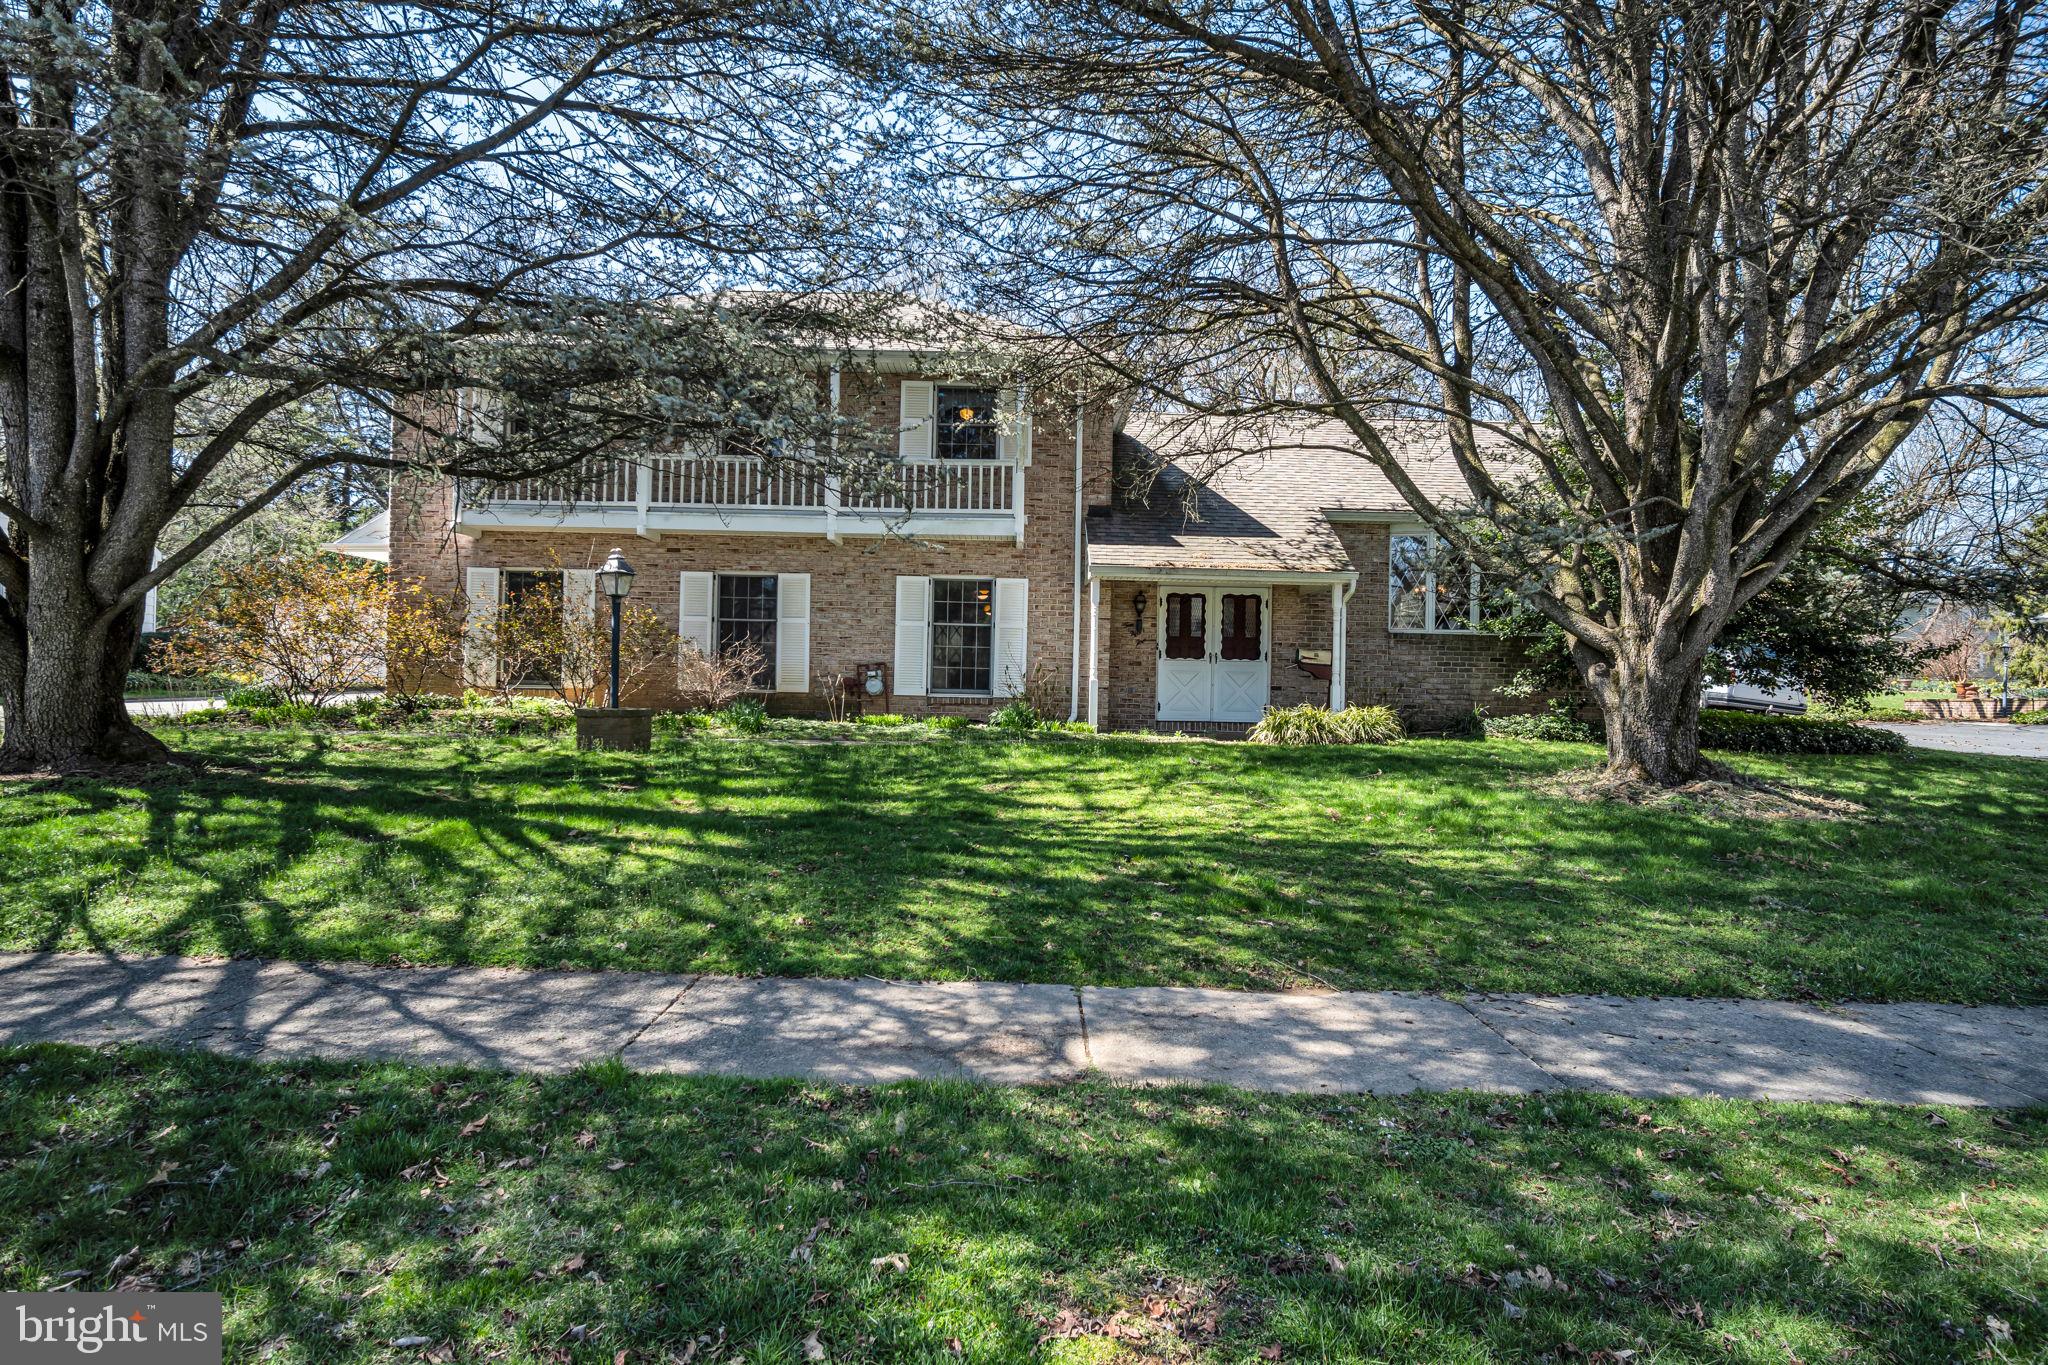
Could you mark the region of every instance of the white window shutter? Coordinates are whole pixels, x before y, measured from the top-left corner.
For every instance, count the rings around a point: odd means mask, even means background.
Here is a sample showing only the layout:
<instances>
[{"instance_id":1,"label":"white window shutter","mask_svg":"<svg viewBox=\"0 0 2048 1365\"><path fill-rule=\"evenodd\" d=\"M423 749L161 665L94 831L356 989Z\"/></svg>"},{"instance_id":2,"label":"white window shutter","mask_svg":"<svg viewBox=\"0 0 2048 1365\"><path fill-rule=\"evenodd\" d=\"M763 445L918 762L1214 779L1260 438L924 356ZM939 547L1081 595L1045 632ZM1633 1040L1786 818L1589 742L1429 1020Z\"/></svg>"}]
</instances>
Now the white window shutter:
<instances>
[{"instance_id":1,"label":"white window shutter","mask_svg":"<svg viewBox=\"0 0 2048 1365\"><path fill-rule=\"evenodd\" d=\"M901 385L901 421L899 433L899 458L905 461L930 461L934 455L935 417L935 384L930 381L905 380Z\"/></svg>"},{"instance_id":2,"label":"white window shutter","mask_svg":"<svg viewBox=\"0 0 2048 1365\"><path fill-rule=\"evenodd\" d=\"M565 623L570 629L568 657L563 660L564 678L570 685L588 688L596 687L598 678L592 675L593 669L602 672L604 662L596 658L577 659L574 630L579 626L588 627L595 616L597 605L596 571L587 569L568 569L563 572L562 610Z\"/></svg>"},{"instance_id":3,"label":"white window shutter","mask_svg":"<svg viewBox=\"0 0 2048 1365\"><path fill-rule=\"evenodd\" d=\"M1025 385L1014 389L1002 390L999 395L998 457L1004 461L1028 467L1032 458L1032 436L1029 389Z\"/></svg>"},{"instance_id":4,"label":"white window shutter","mask_svg":"<svg viewBox=\"0 0 2048 1365\"><path fill-rule=\"evenodd\" d=\"M893 677L895 694L902 696L925 696L928 690L929 656L930 578L923 576L898 576L896 580L896 621Z\"/></svg>"},{"instance_id":5,"label":"white window shutter","mask_svg":"<svg viewBox=\"0 0 2048 1365\"><path fill-rule=\"evenodd\" d=\"M565 620L574 623L587 623L595 616L597 605L596 571L587 569L564 570L563 597L563 609Z\"/></svg>"},{"instance_id":6,"label":"white window shutter","mask_svg":"<svg viewBox=\"0 0 2048 1365\"><path fill-rule=\"evenodd\" d=\"M805 693L810 690L809 657L811 578L809 574L780 574L777 583L778 618L776 644L775 688L779 692Z\"/></svg>"},{"instance_id":7,"label":"white window shutter","mask_svg":"<svg viewBox=\"0 0 2048 1365\"><path fill-rule=\"evenodd\" d=\"M498 662L494 636L499 598L500 570L471 567L466 572L467 617L463 634L464 682L471 686L495 686Z\"/></svg>"},{"instance_id":8,"label":"white window shutter","mask_svg":"<svg viewBox=\"0 0 2048 1365\"><path fill-rule=\"evenodd\" d=\"M506 400L502 393L486 389L471 389L463 391L462 405L466 419L466 436L475 443L485 445L497 445L503 442L506 425Z\"/></svg>"},{"instance_id":9,"label":"white window shutter","mask_svg":"<svg viewBox=\"0 0 2048 1365\"><path fill-rule=\"evenodd\" d=\"M705 658L711 657L713 646L712 616L714 591L713 574L706 572L683 572L680 576L678 631L680 645L693 647Z\"/></svg>"},{"instance_id":10,"label":"white window shutter","mask_svg":"<svg viewBox=\"0 0 2048 1365\"><path fill-rule=\"evenodd\" d=\"M994 658L991 676L992 694L998 697L1011 697L1022 693L1028 660L1028 579L997 579L995 589L994 632Z\"/></svg>"}]
</instances>

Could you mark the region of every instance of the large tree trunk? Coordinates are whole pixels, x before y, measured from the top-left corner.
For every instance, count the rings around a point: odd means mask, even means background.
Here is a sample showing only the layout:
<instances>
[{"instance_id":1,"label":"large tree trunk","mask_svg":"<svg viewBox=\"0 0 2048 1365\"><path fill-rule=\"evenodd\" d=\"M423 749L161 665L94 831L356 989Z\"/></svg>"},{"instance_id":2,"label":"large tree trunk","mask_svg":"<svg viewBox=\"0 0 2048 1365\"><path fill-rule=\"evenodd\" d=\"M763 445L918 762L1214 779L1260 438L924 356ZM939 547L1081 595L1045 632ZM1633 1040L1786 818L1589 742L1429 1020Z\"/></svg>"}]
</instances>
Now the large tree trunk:
<instances>
[{"instance_id":1,"label":"large tree trunk","mask_svg":"<svg viewBox=\"0 0 2048 1365\"><path fill-rule=\"evenodd\" d=\"M1608 755L1606 771L1610 781L1677 787L1716 770L1699 755L1699 720L1702 668L1637 656L1615 664L1596 662L1582 670L1603 715Z\"/></svg>"},{"instance_id":2,"label":"large tree trunk","mask_svg":"<svg viewBox=\"0 0 2048 1365\"><path fill-rule=\"evenodd\" d=\"M142 623L139 609L120 614L110 624L94 627L99 612L82 587L82 569L69 574L37 573L32 577L26 611L28 649L0 683L0 706L4 706L4 735L0 735L0 772L47 771L71 772L170 761L170 749L131 721L124 702L125 682Z\"/></svg>"}]
</instances>

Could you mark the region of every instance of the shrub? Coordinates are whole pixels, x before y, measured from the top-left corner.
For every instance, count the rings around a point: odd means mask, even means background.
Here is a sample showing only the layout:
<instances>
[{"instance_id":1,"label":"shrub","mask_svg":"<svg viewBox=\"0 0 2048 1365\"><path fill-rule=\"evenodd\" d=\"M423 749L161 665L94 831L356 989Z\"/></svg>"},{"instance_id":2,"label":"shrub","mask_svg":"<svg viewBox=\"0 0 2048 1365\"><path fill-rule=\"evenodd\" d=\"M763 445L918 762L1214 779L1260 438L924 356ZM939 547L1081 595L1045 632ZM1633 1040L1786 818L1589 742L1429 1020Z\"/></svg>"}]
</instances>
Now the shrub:
<instances>
[{"instance_id":1,"label":"shrub","mask_svg":"<svg viewBox=\"0 0 2048 1365\"><path fill-rule=\"evenodd\" d=\"M1554 701L1544 713L1487 717L1483 722L1485 737L1492 739L1529 740L1568 742L1601 743L1604 737L1597 726L1576 716L1571 702Z\"/></svg>"},{"instance_id":2,"label":"shrub","mask_svg":"<svg viewBox=\"0 0 2048 1365\"><path fill-rule=\"evenodd\" d=\"M373 686L382 681L389 588L381 569L367 563L343 563L308 555L254 561L208 585L181 613L176 632L158 643L152 662L157 671L182 674L229 673L263 678L292 702L317 705L342 692Z\"/></svg>"},{"instance_id":3,"label":"shrub","mask_svg":"<svg viewBox=\"0 0 2048 1365\"><path fill-rule=\"evenodd\" d=\"M1765 754L1868 755L1904 752L1908 746L1902 737L1890 731L1874 729L1840 721L1797 716L1768 715L1716 708L1700 712L1700 747L1730 752Z\"/></svg>"},{"instance_id":4,"label":"shrub","mask_svg":"<svg viewBox=\"0 0 2048 1365\"><path fill-rule=\"evenodd\" d=\"M734 731L745 734L759 733L766 728L768 718L765 703L758 697L748 696L734 699L720 712L723 723Z\"/></svg>"},{"instance_id":5,"label":"shrub","mask_svg":"<svg viewBox=\"0 0 2048 1365\"><path fill-rule=\"evenodd\" d=\"M914 723L912 718L901 714L892 713L864 714L855 717L858 724L882 727L900 727L910 725Z\"/></svg>"},{"instance_id":6,"label":"shrub","mask_svg":"<svg viewBox=\"0 0 2048 1365\"><path fill-rule=\"evenodd\" d=\"M2015 723L2027 725L2048 724L2048 708L2016 713L2012 718Z\"/></svg>"},{"instance_id":7,"label":"shrub","mask_svg":"<svg viewBox=\"0 0 2048 1365\"><path fill-rule=\"evenodd\" d=\"M1007 703L992 714L988 723L993 728L1022 733L1038 730L1043 722L1040 712L1031 700L1025 697L1019 697Z\"/></svg>"},{"instance_id":8,"label":"shrub","mask_svg":"<svg viewBox=\"0 0 2048 1365\"><path fill-rule=\"evenodd\" d=\"M761 684L766 668L766 652L753 641L738 641L706 656L690 641L680 647L677 675L677 693L685 709L723 713Z\"/></svg>"},{"instance_id":9,"label":"shrub","mask_svg":"<svg viewBox=\"0 0 2048 1365\"><path fill-rule=\"evenodd\" d=\"M1333 744L1391 743L1403 738L1402 725L1393 710L1383 706L1349 707L1334 713L1322 706L1307 705L1269 710L1248 735L1252 742L1293 746Z\"/></svg>"},{"instance_id":10,"label":"shrub","mask_svg":"<svg viewBox=\"0 0 2048 1365\"><path fill-rule=\"evenodd\" d=\"M946 731L953 731L971 728L973 723L967 717L956 715L940 715L930 718L927 722L930 728Z\"/></svg>"},{"instance_id":11,"label":"shrub","mask_svg":"<svg viewBox=\"0 0 2048 1365\"><path fill-rule=\"evenodd\" d=\"M227 707L242 710L250 710L275 707L287 701L281 688L269 685L243 685L232 688L227 693L223 701Z\"/></svg>"}]
</instances>

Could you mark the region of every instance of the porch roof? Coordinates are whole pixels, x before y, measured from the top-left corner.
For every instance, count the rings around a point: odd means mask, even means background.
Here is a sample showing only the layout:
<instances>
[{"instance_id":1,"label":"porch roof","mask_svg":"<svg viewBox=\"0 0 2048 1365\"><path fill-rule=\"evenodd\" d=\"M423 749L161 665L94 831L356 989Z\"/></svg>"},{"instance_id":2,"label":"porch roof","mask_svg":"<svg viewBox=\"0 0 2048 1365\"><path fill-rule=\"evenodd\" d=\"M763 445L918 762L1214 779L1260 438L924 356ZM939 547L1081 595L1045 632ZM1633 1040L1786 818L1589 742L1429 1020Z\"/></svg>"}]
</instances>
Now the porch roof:
<instances>
[{"instance_id":1,"label":"porch roof","mask_svg":"<svg viewBox=\"0 0 2048 1365\"><path fill-rule=\"evenodd\" d=\"M1249 425L1241 422L1134 414L1119 439L1118 469L1150 480L1143 503L1088 522L1089 562L1102 569L1214 570L1237 573L1334 574L1356 570L1332 522L1332 516L1402 518L1413 514L1386 476L1365 460L1348 429L1335 422ZM1401 421L1382 424L1382 430L1409 477L1433 500L1454 505L1466 496L1442 422ZM1489 463L1510 463L1503 443L1487 452Z\"/></svg>"}]
</instances>

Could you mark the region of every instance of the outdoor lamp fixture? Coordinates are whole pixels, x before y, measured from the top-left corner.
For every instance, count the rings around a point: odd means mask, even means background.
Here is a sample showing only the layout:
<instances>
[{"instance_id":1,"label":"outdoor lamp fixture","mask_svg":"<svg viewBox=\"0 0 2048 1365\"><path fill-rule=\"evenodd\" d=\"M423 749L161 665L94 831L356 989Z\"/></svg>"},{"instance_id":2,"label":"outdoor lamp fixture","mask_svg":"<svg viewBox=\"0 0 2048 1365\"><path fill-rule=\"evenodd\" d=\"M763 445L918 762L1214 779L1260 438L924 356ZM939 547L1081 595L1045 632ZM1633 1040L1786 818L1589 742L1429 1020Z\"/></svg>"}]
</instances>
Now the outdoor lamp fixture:
<instances>
[{"instance_id":1,"label":"outdoor lamp fixture","mask_svg":"<svg viewBox=\"0 0 2048 1365\"><path fill-rule=\"evenodd\" d=\"M619 671L622 603L630 593L636 573L615 546L604 564L595 574L598 590L610 600L610 660L608 693L609 707L616 711L619 707Z\"/></svg>"}]
</instances>

